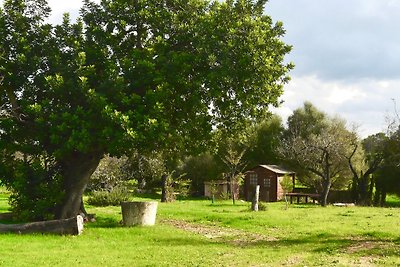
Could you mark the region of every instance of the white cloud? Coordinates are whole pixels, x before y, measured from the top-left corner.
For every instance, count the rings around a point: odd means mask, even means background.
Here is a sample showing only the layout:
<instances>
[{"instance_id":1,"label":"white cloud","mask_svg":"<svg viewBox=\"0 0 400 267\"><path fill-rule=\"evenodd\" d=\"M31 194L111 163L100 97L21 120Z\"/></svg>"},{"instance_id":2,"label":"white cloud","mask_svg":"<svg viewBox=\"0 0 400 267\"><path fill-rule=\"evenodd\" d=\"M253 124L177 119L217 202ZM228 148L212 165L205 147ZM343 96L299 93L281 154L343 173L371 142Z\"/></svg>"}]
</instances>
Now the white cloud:
<instances>
[{"instance_id":1,"label":"white cloud","mask_svg":"<svg viewBox=\"0 0 400 267\"><path fill-rule=\"evenodd\" d=\"M50 22L53 23L57 24L62 22L62 15L65 13L70 13L71 19L74 20L78 17L80 8L84 5L82 0L70 0L66 1L54 0L48 0L49 5L52 9L52 13L49 19ZM101 1L99 0L93 0L91 1L99 3Z\"/></svg>"},{"instance_id":2,"label":"white cloud","mask_svg":"<svg viewBox=\"0 0 400 267\"><path fill-rule=\"evenodd\" d=\"M337 85L332 86L331 90L332 90L328 97L327 98L328 102L329 102L333 104L340 104L345 103L348 101L352 101L355 99L367 97L364 93L360 92L358 88L356 88L347 85L343 87L339 87L340 85L335 84Z\"/></svg>"},{"instance_id":3,"label":"white cloud","mask_svg":"<svg viewBox=\"0 0 400 267\"><path fill-rule=\"evenodd\" d=\"M52 10L52 12L49 18L49 22L57 24L62 22L62 17L64 13L70 13L71 17L72 20L76 19L79 14L79 10L83 5L83 1L81 0L48 0L48 3ZM91 1L99 3L101 1L99 0L93 0ZM0 5L2 5L4 1L5 0L0 0Z\"/></svg>"},{"instance_id":4,"label":"white cloud","mask_svg":"<svg viewBox=\"0 0 400 267\"><path fill-rule=\"evenodd\" d=\"M312 0L270 0L266 7L266 13L276 20L282 21L286 30L285 41L293 46L293 52L287 57L297 65L293 73L300 75L310 75L314 74L329 80L374 78L395 79L400 78L400 45L400 36L397 27L400 23L400 1L380 0L322 0L318 1Z\"/></svg>"},{"instance_id":5,"label":"white cloud","mask_svg":"<svg viewBox=\"0 0 400 267\"><path fill-rule=\"evenodd\" d=\"M333 116L338 115L346 119L349 124L354 124L359 125L359 134L364 137L385 130L386 124L385 118L388 114L392 114L394 109L392 99L397 99L400 103L400 79L396 80L377 80L365 79L351 82L335 81L325 81L315 76L293 76L291 81L285 88L285 92L282 98L284 104L275 111L285 120L296 109L302 106L305 101L309 101L314 104L317 108Z\"/></svg>"}]
</instances>

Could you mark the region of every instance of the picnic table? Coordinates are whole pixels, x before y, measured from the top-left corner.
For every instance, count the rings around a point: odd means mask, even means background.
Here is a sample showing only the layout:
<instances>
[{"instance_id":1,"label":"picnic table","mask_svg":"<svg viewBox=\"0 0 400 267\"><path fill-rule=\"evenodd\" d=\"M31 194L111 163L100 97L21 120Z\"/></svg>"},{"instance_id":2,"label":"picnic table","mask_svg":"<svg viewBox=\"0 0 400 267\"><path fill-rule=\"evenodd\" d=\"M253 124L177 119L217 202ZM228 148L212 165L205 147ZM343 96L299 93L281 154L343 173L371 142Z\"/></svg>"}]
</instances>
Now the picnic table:
<instances>
[{"instance_id":1,"label":"picnic table","mask_svg":"<svg viewBox=\"0 0 400 267\"><path fill-rule=\"evenodd\" d=\"M300 199L303 197L305 199L305 203L308 203L308 198L311 198L314 204L316 200L319 200L321 194L309 193L292 192L290 193L285 194L290 197L290 201L291 205L293 203L293 199L294 197L297 198L297 203L300 203Z\"/></svg>"}]
</instances>

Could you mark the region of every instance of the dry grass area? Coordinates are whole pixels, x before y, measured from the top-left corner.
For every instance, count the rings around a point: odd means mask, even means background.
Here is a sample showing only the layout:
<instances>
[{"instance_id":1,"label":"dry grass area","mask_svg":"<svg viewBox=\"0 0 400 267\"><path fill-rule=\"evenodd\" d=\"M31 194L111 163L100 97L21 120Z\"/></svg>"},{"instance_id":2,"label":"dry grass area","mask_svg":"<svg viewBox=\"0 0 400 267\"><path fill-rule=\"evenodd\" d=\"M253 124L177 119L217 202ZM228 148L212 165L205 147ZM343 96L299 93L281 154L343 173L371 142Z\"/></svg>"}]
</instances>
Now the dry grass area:
<instances>
[{"instance_id":1,"label":"dry grass area","mask_svg":"<svg viewBox=\"0 0 400 267\"><path fill-rule=\"evenodd\" d=\"M201 235L209 239L231 243L236 245L240 245L244 246L248 244L255 243L262 241L266 241L269 242L274 241L278 241L278 239L274 237L267 236L262 234L254 233L247 232L242 230L229 228L228 227L214 226L193 223L185 222L187 221L168 219L170 220L162 220L159 222L166 224L171 225L176 228L193 233Z\"/></svg>"}]
</instances>

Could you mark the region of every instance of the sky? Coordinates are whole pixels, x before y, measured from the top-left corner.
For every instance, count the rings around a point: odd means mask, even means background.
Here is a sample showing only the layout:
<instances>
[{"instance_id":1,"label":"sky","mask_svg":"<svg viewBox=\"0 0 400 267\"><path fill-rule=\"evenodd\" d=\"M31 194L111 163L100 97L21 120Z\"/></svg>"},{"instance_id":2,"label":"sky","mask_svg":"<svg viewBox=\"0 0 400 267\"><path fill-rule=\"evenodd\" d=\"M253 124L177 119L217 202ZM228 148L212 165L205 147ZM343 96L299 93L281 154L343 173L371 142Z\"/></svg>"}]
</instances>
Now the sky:
<instances>
[{"instance_id":1,"label":"sky","mask_svg":"<svg viewBox=\"0 0 400 267\"><path fill-rule=\"evenodd\" d=\"M280 98L283 102L282 106L274 111L282 116L284 120L297 108L301 107L305 101L309 101L321 110L332 116L338 115L346 120L349 125L357 125L361 138L377 132L385 131L387 124L386 118L394 114L394 100L400 105L400 35L397 29L400 24L400 0L269 0L264 11L275 21L282 21L286 30L283 40L294 47L292 51L286 58L295 64L295 68L290 74L292 79L284 88L284 95ZM50 22L59 23L64 12L70 12L72 17L76 17L82 4L82 0L50 0L49 3L53 10Z\"/></svg>"},{"instance_id":2,"label":"sky","mask_svg":"<svg viewBox=\"0 0 400 267\"><path fill-rule=\"evenodd\" d=\"M318 108L333 116L338 115L347 120L349 125L357 125L360 136L365 137L376 132L385 131L387 124L387 117L394 115L394 99L400 106L400 34L398 34L398 25L400 25L400 1L395 0L270 0L265 9L266 13L275 21L282 21L286 30L284 41L294 47L287 59L296 65L295 69L290 73L292 79L285 87L285 92L282 98L284 104L276 112L286 119L295 109L302 106L305 101L310 101Z\"/></svg>"}]
</instances>

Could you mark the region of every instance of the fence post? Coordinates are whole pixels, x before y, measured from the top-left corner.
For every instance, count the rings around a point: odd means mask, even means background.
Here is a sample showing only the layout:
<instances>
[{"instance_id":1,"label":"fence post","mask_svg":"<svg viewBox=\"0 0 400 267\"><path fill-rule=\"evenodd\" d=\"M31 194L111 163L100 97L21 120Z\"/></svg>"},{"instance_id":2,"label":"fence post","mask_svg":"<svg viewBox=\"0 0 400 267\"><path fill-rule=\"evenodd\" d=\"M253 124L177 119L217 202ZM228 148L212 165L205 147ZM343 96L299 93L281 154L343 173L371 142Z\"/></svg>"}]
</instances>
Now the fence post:
<instances>
[{"instance_id":1,"label":"fence post","mask_svg":"<svg viewBox=\"0 0 400 267\"><path fill-rule=\"evenodd\" d=\"M258 211L259 201L259 195L260 185L257 185L255 189L254 195L252 203L252 210L254 211Z\"/></svg>"}]
</instances>

